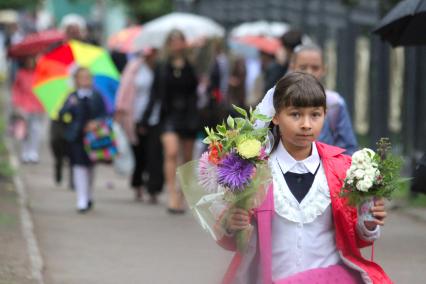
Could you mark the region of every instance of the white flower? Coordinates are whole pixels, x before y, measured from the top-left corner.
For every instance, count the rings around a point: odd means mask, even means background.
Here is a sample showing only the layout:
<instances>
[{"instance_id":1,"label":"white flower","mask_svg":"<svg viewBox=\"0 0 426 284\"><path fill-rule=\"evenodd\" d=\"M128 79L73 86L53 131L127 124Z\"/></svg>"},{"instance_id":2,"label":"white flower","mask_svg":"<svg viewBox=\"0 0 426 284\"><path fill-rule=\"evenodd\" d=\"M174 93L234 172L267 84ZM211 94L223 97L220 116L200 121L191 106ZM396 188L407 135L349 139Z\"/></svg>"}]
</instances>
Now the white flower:
<instances>
[{"instance_id":1,"label":"white flower","mask_svg":"<svg viewBox=\"0 0 426 284\"><path fill-rule=\"evenodd\" d=\"M352 156L352 163L356 165L363 165L372 163L372 158L374 157L375 153L373 150L366 148L363 149L358 151L356 151Z\"/></svg>"},{"instance_id":2,"label":"white flower","mask_svg":"<svg viewBox=\"0 0 426 284\"><path fill-rule=\"evenodd\" d=\"M369 180L361 180L357 182L356 187L359 191L368 192L368 190L372 187L373 183Z\"/></svg>"},{"instance_id":3,"label":"white flower","mask_svg":"<svg viewBox=\"0 0 426 284\"><path fill-rule=\"evenodd\" d=\"M362 179L364 177L365 173L363 169L356 169L354 173L354 176L358 179Z\"/></svg>"}]
</instances>

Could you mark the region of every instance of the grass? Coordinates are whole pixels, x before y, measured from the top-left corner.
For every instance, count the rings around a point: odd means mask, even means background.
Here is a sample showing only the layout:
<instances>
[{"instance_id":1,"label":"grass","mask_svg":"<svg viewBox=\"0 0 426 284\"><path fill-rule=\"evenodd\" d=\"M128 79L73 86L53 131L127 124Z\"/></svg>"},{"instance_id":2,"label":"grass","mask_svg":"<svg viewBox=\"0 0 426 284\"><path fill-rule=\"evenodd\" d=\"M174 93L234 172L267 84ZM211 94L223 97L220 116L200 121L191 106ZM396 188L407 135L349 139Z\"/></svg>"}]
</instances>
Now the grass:
<instances>
[{"instance_id":1,"label":"grass","mask_svg":"<svg viewBox=\"0 0 426 284\"><path fill-rule=\"evenodd\" d=\"M6 118L3 114L2 116L0 116L0 181L4 181L4 180L8 181L13 176L14 172L10 164L9 163L9 158L7 150L5 143L5 136L7 132L6 122ZM4 101L0 99L0 108L2 111L2 113L4 113ZM6 96L1 88L0 90L0 96L3 98L7 97Z\"/></svg>"}]
</instances>

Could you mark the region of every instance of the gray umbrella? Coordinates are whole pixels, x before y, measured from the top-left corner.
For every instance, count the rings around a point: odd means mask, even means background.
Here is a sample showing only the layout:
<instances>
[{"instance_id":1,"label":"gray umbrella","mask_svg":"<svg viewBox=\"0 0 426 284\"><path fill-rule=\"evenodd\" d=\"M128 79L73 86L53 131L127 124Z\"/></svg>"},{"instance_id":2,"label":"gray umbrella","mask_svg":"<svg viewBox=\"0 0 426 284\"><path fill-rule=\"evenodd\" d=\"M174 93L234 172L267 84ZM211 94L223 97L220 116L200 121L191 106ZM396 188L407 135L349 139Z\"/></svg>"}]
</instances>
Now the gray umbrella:
<instances>
[{"instance_id":1,"label":"gray umbrella","mask_svg":"<svg viewBox=\"0 0 426 284\"><path fill-rule=\"evenodd\" d=\"M397 4L380 22L373 32L380 35L382 39L390 42L394 47L398 46L419 45L426 44L426 0L404 0Z\"/></svg>"}]
</instances>

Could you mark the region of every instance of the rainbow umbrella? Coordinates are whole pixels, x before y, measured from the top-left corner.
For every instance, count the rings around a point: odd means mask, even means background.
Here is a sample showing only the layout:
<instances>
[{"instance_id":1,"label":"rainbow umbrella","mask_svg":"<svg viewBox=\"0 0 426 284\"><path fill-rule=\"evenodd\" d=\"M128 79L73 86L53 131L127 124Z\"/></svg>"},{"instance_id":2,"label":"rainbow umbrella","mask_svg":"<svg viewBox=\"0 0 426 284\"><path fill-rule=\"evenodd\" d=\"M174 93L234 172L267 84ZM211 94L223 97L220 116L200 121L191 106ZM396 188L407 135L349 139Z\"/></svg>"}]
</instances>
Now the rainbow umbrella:
<instances>
[{"instance_id":1,"label":"rainbow umbrella","mask_svg":"<svg viewBox=\"0 0 426 284\"><path fill-rule=\"evenodd\" d=\"M115 94L119 83L119 73L106 50L96 46L73 40L67 43L42 56L37 63L33 87L33 91L39 99L51 118L55 119L68 96L74 89L71 74L79 66L88 68L93 75L94 83L94 87L103 97L109 113L114 111Z\"/></svg>"}]
</instances>

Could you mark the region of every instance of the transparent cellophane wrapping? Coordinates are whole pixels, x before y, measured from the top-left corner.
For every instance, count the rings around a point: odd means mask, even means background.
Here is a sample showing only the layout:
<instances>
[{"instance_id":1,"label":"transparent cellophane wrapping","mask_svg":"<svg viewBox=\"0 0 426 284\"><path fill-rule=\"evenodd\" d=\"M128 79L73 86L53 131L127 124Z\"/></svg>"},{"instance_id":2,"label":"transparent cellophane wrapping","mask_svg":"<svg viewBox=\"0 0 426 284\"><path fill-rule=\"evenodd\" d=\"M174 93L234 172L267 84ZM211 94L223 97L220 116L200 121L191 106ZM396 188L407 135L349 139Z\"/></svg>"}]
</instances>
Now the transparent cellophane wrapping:
<instances>
[{"instance_id":1,"label":"transparent cellophane wrapping","mask_svg":"<svg viewBox=\"0 0 426 284\"><path fill-rule=\"evenodd\" d=\"M236 193L231 192L222 186L218 185L216 192L207 192L199 183L198 173L199 171L198 160L194 160L179 167L177 171L178 178L183 192L189 207L203 229L209 233L215 241L222 239L225 235L229 235L225 225L229 209L235 207L248 210L259 207L265 199L268 187L272 180L271 172L268 166L267 162L256 165L256 171L253 178L243 191ZM247 245L254 227L251 226L244 230L236 232L235 236L238 250L244 251Z\"/></svg>"}]
</instances>

